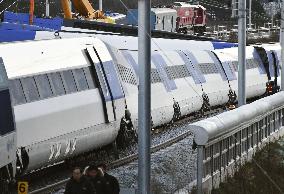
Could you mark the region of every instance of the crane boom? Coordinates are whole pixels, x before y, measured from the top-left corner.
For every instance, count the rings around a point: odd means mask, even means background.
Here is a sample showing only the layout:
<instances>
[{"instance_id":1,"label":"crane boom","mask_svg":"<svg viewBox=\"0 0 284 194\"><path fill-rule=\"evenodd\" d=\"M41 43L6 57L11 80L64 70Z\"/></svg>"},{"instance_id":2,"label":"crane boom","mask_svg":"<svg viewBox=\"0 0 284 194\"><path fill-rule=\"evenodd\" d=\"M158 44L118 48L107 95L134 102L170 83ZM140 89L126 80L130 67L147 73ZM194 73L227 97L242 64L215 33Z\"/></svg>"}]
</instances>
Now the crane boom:
<instances>
[{"instance_id":1,"label":"crane boom","mask_svg":"<svg viewBox=\"0 0 284 194\"><path fill-rule=\"evenodd\" d=\"M61 0L61 5L64 12L64 18L68 19L72 19L72 14L70 6L70 1L68 0Z\"/></svg>"},{"instance_id":2,"label":"crane boom","mask_svg":"<svg viewBox=\"0 0 284 194\"><path fill-rule=\"evenodd\" d=\"M106 19L102 11L96 10L95 11L91 4L88 0L72 0L72 4L73 3L76 10L81 16L83 16L88 19ZM72 15L71 10L69 5L70 1L71 0L61 0L62 7L64 12L64 17L68 19L72 19Z\"/></svg>"},{"instance_id":3,"label":"crane boom","mask_svg":"<svg viewBox=\"0 0 284 194\"><path fill-rule=\"evenodd\" d=\"M34 0L30 0L30 4L29 15L29 24L32 25L33 23L34 9Z\"/></svg>"}]
</instances>

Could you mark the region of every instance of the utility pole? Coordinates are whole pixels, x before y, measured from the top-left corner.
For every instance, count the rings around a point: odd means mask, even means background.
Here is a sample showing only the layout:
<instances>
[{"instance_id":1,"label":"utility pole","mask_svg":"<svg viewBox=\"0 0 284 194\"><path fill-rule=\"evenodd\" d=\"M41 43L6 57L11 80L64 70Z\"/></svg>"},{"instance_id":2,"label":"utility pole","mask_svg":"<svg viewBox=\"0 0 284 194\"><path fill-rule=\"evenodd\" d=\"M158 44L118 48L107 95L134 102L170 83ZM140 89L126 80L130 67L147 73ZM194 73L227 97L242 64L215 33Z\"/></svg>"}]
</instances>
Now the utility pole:
<instances>
[{"instance_id":1,"label":"utility pole","mask_svg":"<svg viewBox=\"0 0 284 194\"><path fill-rule=\"evenodd\" d=\"M49 17L50 15L49 1L50 0L46 0L46 17Z\"/></svg>"},{"instance_id":2,"label":"utility pole","mask_svg":"<svg viewBox=\"0 0 284 194\"><path fill-rule=\"evenodd\" d=\"M197 161L197 194L203 194L203 190L202 186L203 184L202 180L203 174L203 159L204 145L197 145L197 156L198 154Z\"/></svg>"},{"instance_id":3,"label":"utility pole","mask_svg":"<svg viewBox=\"0 0 284 194\"><path fill-rule=\"evenodd\" d=\"M103 11L103 7L102 0L99 0L99 10L102 11Z\"/></svg>"},{"instance_id":4,"label":"utility pole","mask_svg":"<svg viewBox=\"0 0 284 194\"><path fill-rule=\"evenodd\" d=\"M280 36L281 52L281 91L284 91L284 0L282 0L281 7L281 25Z\"/></svg>"},{"instance_id":5,"label":"utility pole","mask_svg":"<svg viewBox=\"0 0 284 194\"><path fill-rule=\"evenodd\" d=\"M252 15L252 0L249 0L249 27L251 30L252 26L251 28L252 22L252 17L251 19Z\"/></svg>"},{"instance_id":6,"label":"utility pole","mask_svg":"<svg viewBox=\"0 0 284 194\"><path fill-rule=\"evenodd\" d=\"M231 4L232 10L232 16L230 17L234 18L237 17L237 9L236 4L237 6L237 0L232 0L232 6Z\"/></svg>"},{"instance_id":7,"label":"utility pole","mask_svg":"<svg viewBox=\"0 0 284 194\"><path fill-rule=\"evenodd\" d=\"M139 94L138 99L138 156L138 194L150 194L150 168L151 170L150 162L151 158L150 151L150 140L151 116L151 64L151 39L150 20L151 0L138 0L138 53L139 75L139 85L138 90Z\"/></svg>"},{"instance_id":8,"label":"utility pole","mask_svg":"<svg viewBox=\"0 0 284 194\"><path fill-rule=\"evenodd\" d=\"M241 106L246 104L246 0L239 0L238 7L239 11L238 26L238 105Z\"/></svg>"}]
</instances>

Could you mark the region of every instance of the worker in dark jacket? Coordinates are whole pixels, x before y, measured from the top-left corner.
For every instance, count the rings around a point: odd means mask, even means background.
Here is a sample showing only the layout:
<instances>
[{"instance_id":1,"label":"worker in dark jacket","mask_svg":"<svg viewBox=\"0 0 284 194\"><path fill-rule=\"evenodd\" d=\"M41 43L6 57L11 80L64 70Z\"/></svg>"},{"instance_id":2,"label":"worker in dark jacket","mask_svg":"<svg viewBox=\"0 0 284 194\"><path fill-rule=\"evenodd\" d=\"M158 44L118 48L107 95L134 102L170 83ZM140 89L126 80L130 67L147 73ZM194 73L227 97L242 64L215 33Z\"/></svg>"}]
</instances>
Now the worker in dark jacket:
<instances>
[{"instance_id":1,"label":"worker in dark jacket","mask_svg":"<svg viewBox=\"0 0 284 194\"><path fill-rule=\"evenodd\" d=\"M86 177L82 176L82 172L80 168L78 167L76 167L73 169L72 176L68 182L67 182L64 194L95 194L94 188L90 181L88 181Z\"/></svg>"},{"instance_id":2,"label":"worker in dark jacket","mask_svg":"<svg viewBox=\"0 0 284 194\"><path fill-rule=\"evenodd\" d=\"M106 165L104 164L100 164L99 166L98 164L98 169L104 180L105 188L105 194L119 194L120 191L119 184L118 180L113 176L108 174L106 171Z\"/></svg>"},{"instance_id":3,"label":"worker in dark jacket","mask_svg":"<svg viewBox=\"0 0 284 194\"><path fill-rule=\"evenodd\" d=\"M105 177L104 179L102 172L98 170L97 166L92 165L88 168L88 172L87 176L88 178L91 182L95 190L96 194L108 194L105 192L107 192L105 188Z\"/></svg>"}]
</instances>

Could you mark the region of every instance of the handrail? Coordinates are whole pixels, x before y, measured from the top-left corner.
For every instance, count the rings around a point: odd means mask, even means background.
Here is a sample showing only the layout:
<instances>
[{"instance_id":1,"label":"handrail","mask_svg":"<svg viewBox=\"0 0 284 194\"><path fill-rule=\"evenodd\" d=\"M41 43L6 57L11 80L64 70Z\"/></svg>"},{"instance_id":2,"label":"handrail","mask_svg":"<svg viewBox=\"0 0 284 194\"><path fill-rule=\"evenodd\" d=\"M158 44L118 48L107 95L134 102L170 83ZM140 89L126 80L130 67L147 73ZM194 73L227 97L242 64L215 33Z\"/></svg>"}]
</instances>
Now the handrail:
<instances>
[{"instance_id":1,"label":"handrail","mask_svg":"<svg viewBox=\"0 0 284 194\"><path fill-rule=\"evenodd\" d=\"M217 188L222 180L223 182L228 175L233 175L236 170L236 167L251 159L255 152L263 147L268 142L276 140L284 134L284 105L284 92L281 92L267 97L241 107L204 120L199 121L188 126L194 135L194 140L197 145L198 151L197 168L197 183L199 190L205 189L205 193L209 193L213 188Z\"/></svg>"},{"instance_id":2,"label":"handrail","mask_svg":"<svg viewBox=\"0 0 284 194\"><path fill-rule=\"evenodd\" d=\"M249 124L264 117L272 111L281 107L284 107L284 92L280 92L276 94L259 100L238 108L231 111L225 112L210 118L203 120L197 122L189 125L189 127L194 134L195 138L195 142L199 145L205 145L209 142L217 138L239 129L246 124Z\"/></svg>"}]
</instances>

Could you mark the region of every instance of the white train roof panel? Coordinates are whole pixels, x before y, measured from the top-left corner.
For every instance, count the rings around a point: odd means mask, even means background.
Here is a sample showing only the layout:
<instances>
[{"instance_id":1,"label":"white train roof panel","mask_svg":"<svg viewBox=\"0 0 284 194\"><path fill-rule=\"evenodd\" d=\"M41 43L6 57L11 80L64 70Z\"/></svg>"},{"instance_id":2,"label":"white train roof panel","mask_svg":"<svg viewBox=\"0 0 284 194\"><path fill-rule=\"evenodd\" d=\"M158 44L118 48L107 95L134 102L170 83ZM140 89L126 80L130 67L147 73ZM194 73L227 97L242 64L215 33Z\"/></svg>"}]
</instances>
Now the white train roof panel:
<instances>
[{"instance_id":1,"label":"white train roof panel","mask_svg":"<svg viewBox=\"0 0 284 194\"><path fill-rule=\"evenodd\" d=\"M76 38L72 39L58 39L54 40L34 41L29 41L16 43L2 44L0 46L0 54L4 61L8 76L11 79L19 77L23 77L31 75L44 73L67 69L73 68L77 68L90 65L83 52L87 45L100 45L104 44L98 39L94 38ZM11 52L12 49L15 52ZM101 52L101 53L103 57L103 52Z\"/></svg>"},{"instance_id":2,"label":"white train roof panel","mask_svg":"<svg viewBox=\"0 0 284 194\"><path fill-rule=\"evenodd\" d=\"M190 52L194 55L196 60L197 60L198 63L214 63L213 59L212 58L208 53L207 51L201 50L191 50Z\"/></svg>"},{"instance_id":3,"label":"white train roof panel","mask_svg":"<svg viewBox=\"0 0 284 194\"><path fill-rule=\"evenodd\" d=\"M174 9L166 8L151 8L151 11L155 13L156 14L167 14L172 13L170 14L175 14L178 12Z\"/></svg>"},{"instance_id":4,"label":"white train roof panel","mask_svg":"<svg viewBox=\"0 0 284 194\"><path fill-rule=\"evenodd\" d=\"M163 52L159 51L159 53L164 59L168 66L184 65L185 64L181 57L180 56L176 51L167 51Z\"/></svg>"},{"instance_id":5,"label":"white train roof panel","mask_svg":"<svg viewBox=\"0 0 284 194\"><path fill-rule=\"evenodd\" d=\"M151 46L151 50L183 50L187 49L208 50L214 50L213 44L209 41L202 41L188 40L168 39L156 38L152 38ZM105 35L99 34L95 36L97 37L103 41L119 49L138 50L138 39L137 37L125 36L122 37L117 35Z\"/></svg>"}]
</instances>

